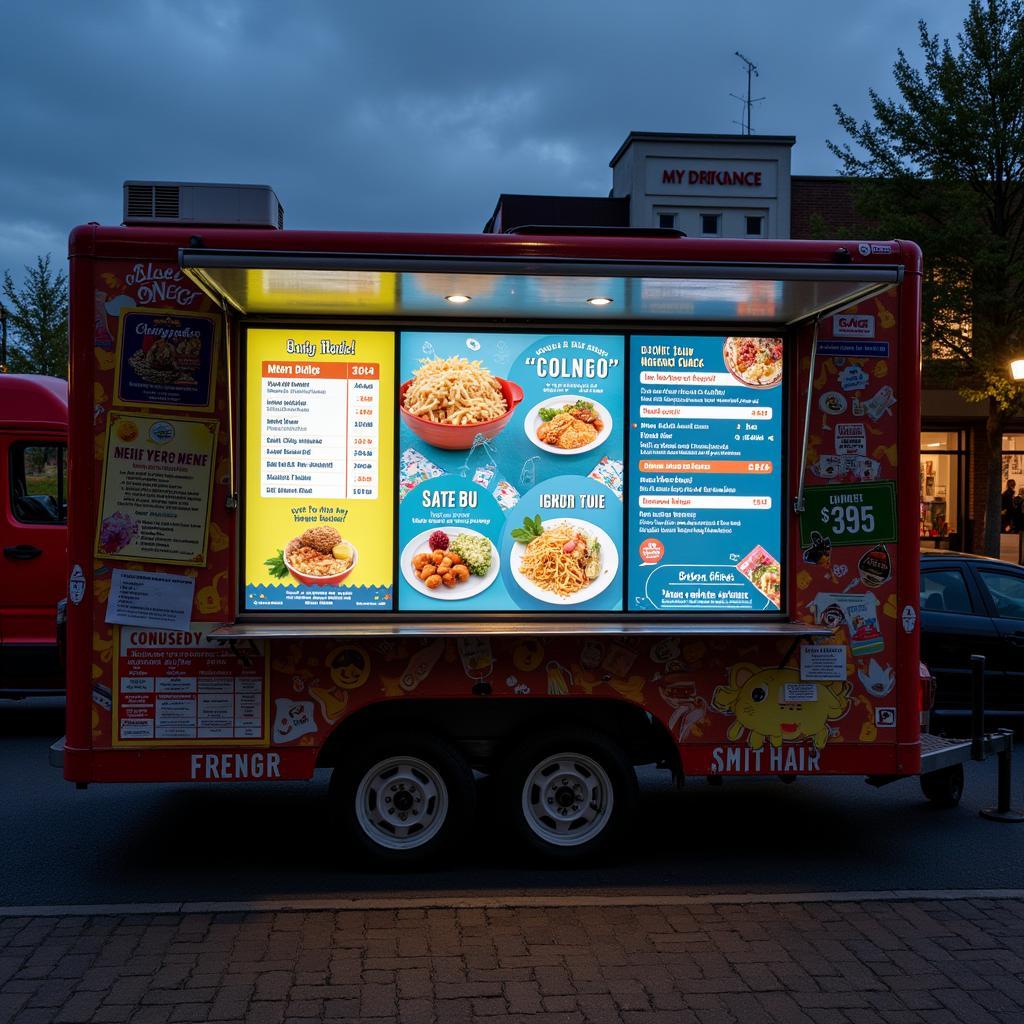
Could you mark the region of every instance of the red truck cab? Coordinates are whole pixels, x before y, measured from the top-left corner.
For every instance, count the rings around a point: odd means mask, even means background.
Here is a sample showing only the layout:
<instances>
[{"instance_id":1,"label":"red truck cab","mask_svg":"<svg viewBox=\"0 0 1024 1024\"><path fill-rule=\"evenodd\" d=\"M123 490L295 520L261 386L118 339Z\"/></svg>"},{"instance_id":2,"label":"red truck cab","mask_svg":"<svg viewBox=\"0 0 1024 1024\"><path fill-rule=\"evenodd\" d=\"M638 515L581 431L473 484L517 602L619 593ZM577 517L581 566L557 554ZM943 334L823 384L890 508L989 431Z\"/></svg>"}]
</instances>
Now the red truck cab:
<instances>
[{"instance_id":1,"label":"red truck cab","mask_svg":"<svg viewBox=\"0 0 1024 1024\"><path fill-rule=\"evenodd\" d=\"M64 679L57 652L56 633L56 605L66 593L68 384L64 380L45 376L0 374L0 488L3 567L0 591L0 698L64 694Z\"/></svg>"}]
</instances>

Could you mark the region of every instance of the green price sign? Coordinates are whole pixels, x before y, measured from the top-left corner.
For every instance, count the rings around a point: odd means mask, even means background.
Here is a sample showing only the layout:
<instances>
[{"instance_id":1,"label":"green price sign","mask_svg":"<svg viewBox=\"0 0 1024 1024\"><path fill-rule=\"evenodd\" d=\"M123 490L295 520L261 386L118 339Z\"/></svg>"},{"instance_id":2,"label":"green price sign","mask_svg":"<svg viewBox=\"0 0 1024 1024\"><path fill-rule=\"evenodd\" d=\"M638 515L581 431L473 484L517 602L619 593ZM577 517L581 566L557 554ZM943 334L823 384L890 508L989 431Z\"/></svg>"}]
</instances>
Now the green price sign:
<instances>
[{"instance_id":1,"label":"green price sign","mask_svg":"<svg viewBox=\"0 0 1024 1024\"><path fill-rule=\"evenodd\" d=\"M805 509L800 518L801 545L810 545L812 531L830 539L833 546L896 542L896 490L893 480L858 484L811 487L804 488Z\"/></svg>"}]
</instances>

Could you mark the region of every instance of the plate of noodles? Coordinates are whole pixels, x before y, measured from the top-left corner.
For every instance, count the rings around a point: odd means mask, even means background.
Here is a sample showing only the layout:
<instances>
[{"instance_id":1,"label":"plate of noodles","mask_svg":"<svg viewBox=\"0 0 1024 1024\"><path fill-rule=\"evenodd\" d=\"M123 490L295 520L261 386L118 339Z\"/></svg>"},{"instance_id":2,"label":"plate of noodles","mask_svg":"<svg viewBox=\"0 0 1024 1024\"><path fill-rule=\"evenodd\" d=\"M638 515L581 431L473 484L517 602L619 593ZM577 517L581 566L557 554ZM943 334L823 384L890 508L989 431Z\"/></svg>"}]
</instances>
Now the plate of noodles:
<instances>
[{"instance_id":1,"label":"plate of noodles","mask_svg":"<svg viewBox=\"0 0 1024 1024\"><path fill-rule=\"evenodd\" d=\"M598 447L606 441L612 430L611 416L604 406L590 398L570 394L543 399L526 414L524 425L527 436L541 450L559 455L572 455L587 452Z\"/></svg>"},{"instance_id":2,"label":"plate of noodles","mask_svg":"<svg viewBox=\"0 0 1024 1024\"><path fill-rule=\"evenodd\" d=\"M783 339L776 337L726 337L723 347L723 356L726 367L735 379L748 387L763 388L773 387L781 383L783 372Z\"/></svg>"},{"instance_id":3,"label":"plate of noodles","mask_svg":"<svg viewBox=\"0 0 1024 1024\"><path fill-rule=\"evenodd\" d=\"M561 606L579 604L590 600L605 590L617 576L619 562L617 549L610 536L602 529L582 520L570 518L558 518L537 523L533 537L528 543L520 540L513 545L510 557L510 570L514 580L523 591L542 602Z\"/></svg>"},{"instance_id":4,"label":"plate of noodles","mask_svg":"<svg viewBox=\"0 0 1024 1024\"><path fill-rule=\"evenodd\" d=\"M411 539L404 547L401 557L401 571L406 582L418 593L440 600L459 600L474 597L488 588L497 576L500 566L499 554L493 543L479 531L462 527L447 527L443 529L427 529Z\"/></svg>"},{"instance_id":5,"label":"plate of noodles","mask_svg":"<svg viewBox=\"0 0 1024 1024\"><path fill-rule=\"evenodd\" d=\"M524 395L522 388L516 383L495 376L478 360L468 360L460 355L446 358L423 359L411 379L402 384L400 390L400 412L404 423L419 437L435 447L450 450L470 449L477 434L489 439L497 435L507 424Z\"/></svg>"}]
</instances>

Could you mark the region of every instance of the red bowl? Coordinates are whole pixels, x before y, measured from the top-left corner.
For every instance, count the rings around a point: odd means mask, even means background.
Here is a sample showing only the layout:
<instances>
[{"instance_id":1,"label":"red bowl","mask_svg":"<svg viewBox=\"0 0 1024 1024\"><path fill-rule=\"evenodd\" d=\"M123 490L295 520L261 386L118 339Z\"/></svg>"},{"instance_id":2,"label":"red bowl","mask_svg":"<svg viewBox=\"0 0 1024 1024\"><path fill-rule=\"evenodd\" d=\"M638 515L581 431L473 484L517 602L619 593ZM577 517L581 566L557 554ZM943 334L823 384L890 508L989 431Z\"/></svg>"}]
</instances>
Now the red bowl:
<instances>
[{"instance_id":1,"label":"red bowl","mask_svg":"<svg viewBox=\"0 0 1024 1024\"><path fill-rule=\"evenodd\" d=\"M341 573L328 576L313 576L299 571L292 566L290 560L290 553L301 546L299 538L294 538L286 547L283 552L285 564L293 578L301 583L312 586L321 586L338 585L349 576L356 566L358 559L358 552L353 546L353 559L350 567Z\"/></svg>"},{"instance_id":2,"label":"red bowl","mask_svg":"<svg viewBox=\"0 0 1024 1024\"><path fill-rule=\"evenodd\" d=\"M400 390L400 413L405 424L419 437L434 447L447 450L467 450L471 448L475 437L481 435L487 439L493 438L507 425L516 407L524 398L523 389L515 383L496 376L508 410L500 417L480 423L464 425L455 425L432 422L408 412L404 406L404 400L411 381L402 384Z\"/></svg>"}]
</instances>

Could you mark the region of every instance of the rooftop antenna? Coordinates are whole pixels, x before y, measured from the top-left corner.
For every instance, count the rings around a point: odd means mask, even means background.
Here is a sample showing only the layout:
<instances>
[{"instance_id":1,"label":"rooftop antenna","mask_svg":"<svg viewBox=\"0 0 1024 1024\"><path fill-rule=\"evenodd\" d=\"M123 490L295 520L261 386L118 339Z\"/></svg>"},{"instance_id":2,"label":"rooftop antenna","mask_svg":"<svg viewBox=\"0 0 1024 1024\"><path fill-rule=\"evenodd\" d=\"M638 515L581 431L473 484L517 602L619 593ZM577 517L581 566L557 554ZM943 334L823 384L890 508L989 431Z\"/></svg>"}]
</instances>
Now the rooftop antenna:
<instances>
[{"instance_id":1,"label":"rooftop antenna","mask_svg":"<svg viewBox=\"0 0 1024 1024\"><path fill-rule=\"evenodd\" d=\"M752 108L754 103L761 101L766 97L752 98L752 78L759 76L758 67L751 60L738 51L734 53L746 65L747 81L747 89L745 98L736 94L729 93L732 97L741 101L744 105L744 115L740 122L732 122L741 126L741 134L749 136L753 132L751 120Z\"/></svg>"}]
</instances>

